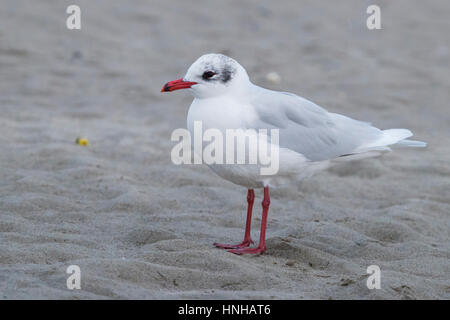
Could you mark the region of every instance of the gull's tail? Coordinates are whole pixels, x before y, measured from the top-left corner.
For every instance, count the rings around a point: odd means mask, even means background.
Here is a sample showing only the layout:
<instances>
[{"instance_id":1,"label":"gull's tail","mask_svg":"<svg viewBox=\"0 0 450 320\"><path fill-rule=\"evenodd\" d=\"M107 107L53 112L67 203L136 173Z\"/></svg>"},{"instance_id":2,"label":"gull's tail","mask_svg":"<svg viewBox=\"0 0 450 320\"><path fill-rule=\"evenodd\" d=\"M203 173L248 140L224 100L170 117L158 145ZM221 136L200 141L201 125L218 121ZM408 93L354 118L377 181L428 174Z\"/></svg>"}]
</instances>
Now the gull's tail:
<instances>
[{"instance_id":1,"label":"gull's tail","mask_svg":"<svg viewBox=\"0 0 450 320\"><path fill-rule=\"evenodd\" d=\"M411 147L426 147L427 143L421 141L409 140L405 139L413 135L411 131L407 129L389 129L387 130L382 130L382 136L378 139L371 143L361 146L351 153L339 157L332 160L337 162L358 160L378 156L385 152L391 151L391 148L388 146Z\"/></svg>"},{"instance_id":2,"label":"gull's tail","mask_svg":"<svg viewBox=\"0 0 450 320\"><path fill-rule=\"evenodd\" d=\"M428 146L426 142L411 140L405 139L412 136L413 135L411 131L407 129L389 129L387 130L383 130L383 134L384 134L382 139L386 141L386 145L392 145L406 147L424 147Z\"/></svg>"},{"instance_id":3,"label":"gull's tail","mask_svg":"<svg viewBox=\"0 0 450 320\"><path fill-rule=\"evenodd\" d=\"M389 146L410 147L426 147L427 143L421 141L409 140L405 139L413 135L411 131L407 129L389 129L387 130L381 130L382 134L380 138L370 143L361 146L355 150L355 153L358 153L370 151L390 151Z\"/></svg>"}]
</instances>

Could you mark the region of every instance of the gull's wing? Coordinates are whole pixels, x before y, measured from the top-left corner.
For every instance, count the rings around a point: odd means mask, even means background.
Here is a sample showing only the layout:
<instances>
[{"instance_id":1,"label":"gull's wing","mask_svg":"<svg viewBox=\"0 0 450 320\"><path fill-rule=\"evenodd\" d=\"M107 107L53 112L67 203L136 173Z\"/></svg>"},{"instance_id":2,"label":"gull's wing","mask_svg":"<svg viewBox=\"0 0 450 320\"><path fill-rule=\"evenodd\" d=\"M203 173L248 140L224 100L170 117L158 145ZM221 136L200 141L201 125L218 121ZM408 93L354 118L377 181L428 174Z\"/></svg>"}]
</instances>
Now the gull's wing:
<instances>
[{"instance_id":1,"label":"gull's wing","mask_svg":"<svg viewBox=\"0 0 450 320\"><path fill-rule=\"evenodd\" d=\"M290 149L305 156L308 160L317 161L331 159L357 152L361 152L367 149L389 149L384 146L394 143L409 136L411 132L402 132L400 139L380 143L385 137L384 131L378 129L365 122L358 121L338 114L328 112L319 106L310 101L293 94L268 90L255 86L250 102L256 112L257 117L246 124L249 129L279 129L279 147ZM392 129L395 131L404 129Z\"/></svg>"}]
</instances>

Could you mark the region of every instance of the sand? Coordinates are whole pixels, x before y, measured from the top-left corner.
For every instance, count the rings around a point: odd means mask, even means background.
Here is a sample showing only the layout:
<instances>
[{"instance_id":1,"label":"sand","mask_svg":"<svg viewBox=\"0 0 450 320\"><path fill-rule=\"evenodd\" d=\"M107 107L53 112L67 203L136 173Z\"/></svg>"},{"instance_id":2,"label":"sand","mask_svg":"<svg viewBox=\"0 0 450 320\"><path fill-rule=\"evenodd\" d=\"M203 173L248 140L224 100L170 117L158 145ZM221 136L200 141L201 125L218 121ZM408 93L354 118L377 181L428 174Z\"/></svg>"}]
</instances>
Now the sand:
<instances>
[{"instance_id":1,"label":"sand","mask_svg":"<svg viewBox=\"0 0 450 320\"><path fill-rule=\"evenodd\" d=\"M382 11L382 30L368 30L365 25L367 7L373 1L275 1L77 1L82 11L82 30L66 30L66 8L72 1L44 1L31 5L29 1L1 0L0 21L0 299L414 299L450 299L450 115L449 111L450 3L443 1L426 2L418 0L377 1ZM188 92L160 94L163 83L181 77L196 58L208 52L221 52L233 57L246 67L254 83L270 88L297 93L334 112L371 122L379 128L408 128L430 145L424 150L399 149L380 158L337 166L296 185L272 190L265 255L257 256L237 256L211 246L213 242L237 242L243 238L246 210L246 190L220 179L204 165L175 166L170 159L172 130L185 127L186 112L192 99ZM77 264L81 269L81 290L66 289L66 267ZM381 289L367 289L367 266L378 265L381 270ZM261 193L258 189L253 224L253 239L259 239ZM89 147L74 144L78 136L89 138ZM281 81L271 83L265 75L276 71Z\"/></svg>"}]
</instances>

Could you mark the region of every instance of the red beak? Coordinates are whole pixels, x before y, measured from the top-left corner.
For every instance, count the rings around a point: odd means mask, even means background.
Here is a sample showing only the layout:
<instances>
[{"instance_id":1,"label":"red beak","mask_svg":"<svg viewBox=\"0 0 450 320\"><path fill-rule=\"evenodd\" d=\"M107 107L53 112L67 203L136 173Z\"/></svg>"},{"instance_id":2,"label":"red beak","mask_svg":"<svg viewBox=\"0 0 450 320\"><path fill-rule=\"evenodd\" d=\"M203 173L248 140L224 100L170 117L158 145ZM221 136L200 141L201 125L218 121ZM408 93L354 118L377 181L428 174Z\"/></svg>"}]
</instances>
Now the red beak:
<instances>
[{"instance_id":1,"label":"red beak","mask_svg":"<svg viewBox=\"0 0 450 320\"><path fill-rule=\"evenodd\" d=\"M162 87L161 92L167 92L174 91L176 90L189 88L194 85L198 83L197 82L193 82L185 81L182 78L168 82Z\"/></svg>"}]
</instances>

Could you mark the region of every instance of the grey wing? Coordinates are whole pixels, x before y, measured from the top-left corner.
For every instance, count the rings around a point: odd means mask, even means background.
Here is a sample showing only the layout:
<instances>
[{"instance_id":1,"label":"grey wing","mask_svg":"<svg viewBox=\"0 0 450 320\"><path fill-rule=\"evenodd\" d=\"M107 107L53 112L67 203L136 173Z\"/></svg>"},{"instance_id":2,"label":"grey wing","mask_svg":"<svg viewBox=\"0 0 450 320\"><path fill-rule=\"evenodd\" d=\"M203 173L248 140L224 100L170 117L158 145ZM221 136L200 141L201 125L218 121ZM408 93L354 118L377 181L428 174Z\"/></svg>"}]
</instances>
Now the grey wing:
<instances>
[{"instance_id":1,"label":"grey wing","mask_svg":"<svg viewBox=\"0 0 450 320\"><path fill-rule=\"evenodd\" d=\"M372 126L368 123L359 121L337 114L328 112L324 109L310 101L291 93L279 92L258 88L252 96L251 104L255 109L257 116L255 120L248 124L248 128L259 129L279 129L279 141L280 147L290 149L301 154L310 160L317 161L331 159L344 155L350 154L357 149L378 139L383 135L382 131Z\"/></svg>"}]
</instances>

